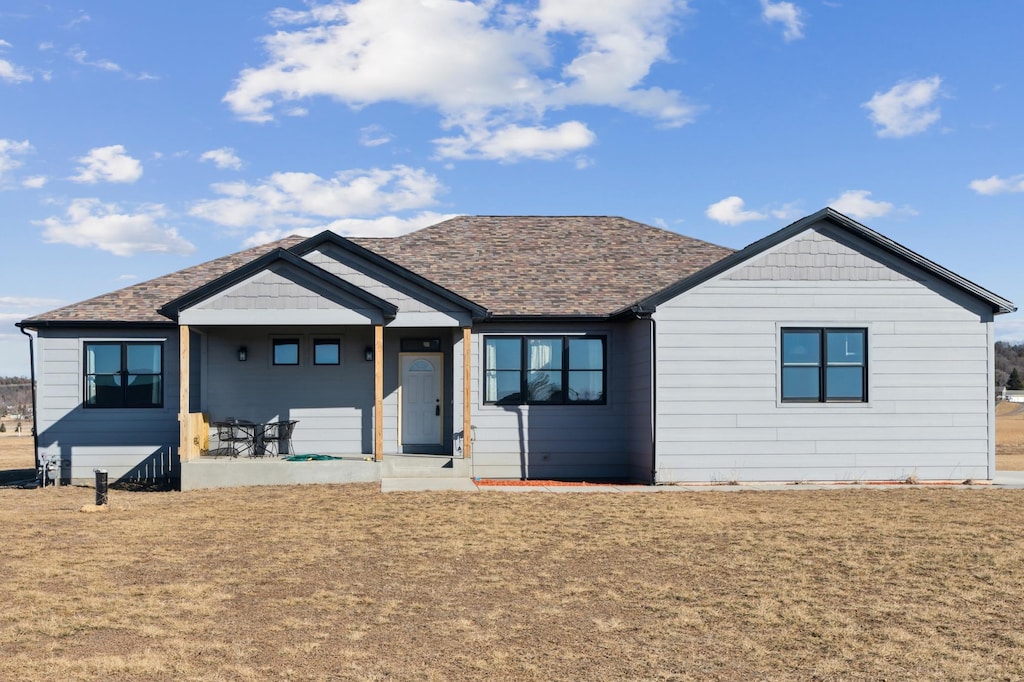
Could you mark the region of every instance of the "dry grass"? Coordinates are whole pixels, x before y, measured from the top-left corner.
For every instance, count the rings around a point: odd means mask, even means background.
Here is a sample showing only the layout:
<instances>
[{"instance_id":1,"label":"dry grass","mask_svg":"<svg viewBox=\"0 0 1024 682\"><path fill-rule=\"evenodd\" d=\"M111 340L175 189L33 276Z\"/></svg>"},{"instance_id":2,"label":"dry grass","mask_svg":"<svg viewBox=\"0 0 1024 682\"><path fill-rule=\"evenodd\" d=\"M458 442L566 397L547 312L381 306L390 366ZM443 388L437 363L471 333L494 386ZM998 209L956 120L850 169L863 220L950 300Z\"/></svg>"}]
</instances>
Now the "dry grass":
<instances>
[{"instance_id":1,"label":"dry grass","mask_svg":"<svg viewBox=\"0 0 1024 682\"><path fill-rule=\"evenodd\" d=\"M94 498L91 488L0 489L0 527L5 530L0 565L6 596L0 626L0 679L225 680L696 679L1019 679L1024 677L1024 537L1019 530L1024 494L1013 490L888 488L880 490L618 494L493 493L380 493L374 484L154 493L112 491L109 514L79 513ZM0 462L31 463L30 438L0 439Z\"/></svg>"},{"instance_id":2,"label":"dry grass","mask_svg":"<svg viewBox=\"0 0 1024 682\"><path fill-rule=\"evenodd\" d=\"M35 464L32 449L33 438L29 435L11 435L11 430L0 434L0 483L35 477Z\"/></svg>"},{"instance_id":3,"label":"dry grass","mask_svg":"<svg viewBox=\"0 0 1024 682\"><path fill-rule=\"evenodd\" d=\"M997 405L996 414L997 444L997 469L1006 470L1024 470L1024 404L1018 403L1001 402Z\"/></svg>"}]
</instances>

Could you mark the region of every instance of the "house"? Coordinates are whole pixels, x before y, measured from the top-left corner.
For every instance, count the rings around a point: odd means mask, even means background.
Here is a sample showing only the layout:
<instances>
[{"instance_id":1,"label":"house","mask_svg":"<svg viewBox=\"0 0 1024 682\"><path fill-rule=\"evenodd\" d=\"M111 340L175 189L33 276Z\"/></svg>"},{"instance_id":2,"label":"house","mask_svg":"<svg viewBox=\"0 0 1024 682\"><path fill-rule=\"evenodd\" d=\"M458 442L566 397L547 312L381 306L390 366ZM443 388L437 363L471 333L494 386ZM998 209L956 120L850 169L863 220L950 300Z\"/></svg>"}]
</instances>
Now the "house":
<instances>
[{"instance_id":1,"label":"house","mask_svg":"<svg viewBox=\"0 0 1024 682\"><path fill-rule=\"evenodd\" d=\"M328 231L308 239L293 236L22 321L21 328L35 331L38 361L38 455L60 459L62 479L89 479L97 466L114 477L180 477L182 488L251 483L368 480L397 475L450 475L495 478L627 479L650 483L746 481L987 480L994 474L993 316L1015 310L1013 304L828 207L737 251L624 219L608 217L458 217L401 237L346 239ZM294 451L342 457L332 462L214 460L203 455L207 421L232 417L254 421L295 420Z\"/></svg>"}]
</instances>

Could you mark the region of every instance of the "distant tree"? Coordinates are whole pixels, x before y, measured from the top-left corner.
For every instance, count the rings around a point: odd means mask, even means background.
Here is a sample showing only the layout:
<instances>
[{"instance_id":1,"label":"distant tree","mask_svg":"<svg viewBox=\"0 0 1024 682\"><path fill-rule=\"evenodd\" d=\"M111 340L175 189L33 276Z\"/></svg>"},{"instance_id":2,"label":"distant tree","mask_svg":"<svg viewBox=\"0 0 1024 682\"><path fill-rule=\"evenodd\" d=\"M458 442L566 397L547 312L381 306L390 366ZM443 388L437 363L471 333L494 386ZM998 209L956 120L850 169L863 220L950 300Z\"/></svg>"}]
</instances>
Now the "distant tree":
<instances>
[{"instance_id":1,"label":"distant tree","mask_svg":"<svg viewBox=\"0 0 1024 682\"><path fill-rule=\"evenodd\" d=\"M1006 386L1007 390L1024 390L1024 382L1017 368L1014 368L1010 374Z\"/></svg>"}]
</instances>

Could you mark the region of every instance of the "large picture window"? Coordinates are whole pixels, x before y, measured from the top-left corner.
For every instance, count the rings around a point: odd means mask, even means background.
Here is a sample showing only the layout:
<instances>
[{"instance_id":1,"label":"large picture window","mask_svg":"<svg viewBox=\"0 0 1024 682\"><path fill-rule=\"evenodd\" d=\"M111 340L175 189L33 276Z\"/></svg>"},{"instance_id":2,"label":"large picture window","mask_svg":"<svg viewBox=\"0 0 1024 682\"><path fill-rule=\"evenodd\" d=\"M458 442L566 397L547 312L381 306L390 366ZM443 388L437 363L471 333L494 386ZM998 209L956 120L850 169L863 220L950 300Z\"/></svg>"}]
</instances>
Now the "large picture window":
<instances>
[{"instance_id":1,"label":"large picture window","mask_svg":"<svg viewBox=\"0 0 1024 682\"><path fill-rule=\"evenodd\" d=\"M784 402L867 402L867 349L865 329L833 328L786 328L781 331L782 358L781 397Z\"/></svg>"},{"instance_id":2,"label":"large picture window","mask_svg":"<svg viewBox=\"0 0 1024 682\"><path fill-rule=\"evenodd\" d=\"M545 336L485 336L485 402L495 404L604 404L606 395L605 337Z\"/></svg>"},{"instance_id":3,"label":"large picture window","mask_svg":"<svg viewBox=\"0 0 1024 682\"><path fill-rule=\"evenodd\" d=\"M159 342L104 342L85 342L84 406L91 408L156 408L163 406L163 344Z\"/></svg>"}]
</instances>

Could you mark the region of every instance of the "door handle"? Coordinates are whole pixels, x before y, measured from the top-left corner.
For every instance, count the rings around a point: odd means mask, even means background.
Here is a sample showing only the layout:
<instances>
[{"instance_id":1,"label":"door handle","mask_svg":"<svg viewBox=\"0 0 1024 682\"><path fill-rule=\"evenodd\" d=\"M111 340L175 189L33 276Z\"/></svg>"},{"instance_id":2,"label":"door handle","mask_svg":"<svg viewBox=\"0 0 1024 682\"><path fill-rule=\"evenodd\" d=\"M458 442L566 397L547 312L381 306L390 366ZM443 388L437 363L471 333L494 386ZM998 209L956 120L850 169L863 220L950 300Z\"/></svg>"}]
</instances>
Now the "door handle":
<instances>
[{"instance_id":1,"label":"door handle","mask_svg":"<svg viewBox=\"0 0 1024 682\"><path fill-rule=\"evenodd\" d=\"M435 416L440 416L440 407L438 404L435 408Z\"/></svg>"}]
</instances>

